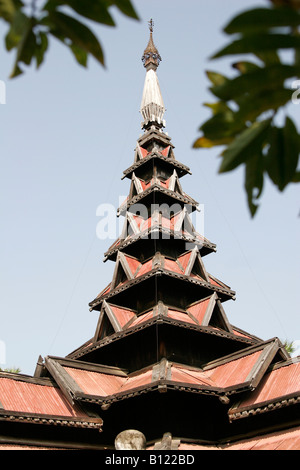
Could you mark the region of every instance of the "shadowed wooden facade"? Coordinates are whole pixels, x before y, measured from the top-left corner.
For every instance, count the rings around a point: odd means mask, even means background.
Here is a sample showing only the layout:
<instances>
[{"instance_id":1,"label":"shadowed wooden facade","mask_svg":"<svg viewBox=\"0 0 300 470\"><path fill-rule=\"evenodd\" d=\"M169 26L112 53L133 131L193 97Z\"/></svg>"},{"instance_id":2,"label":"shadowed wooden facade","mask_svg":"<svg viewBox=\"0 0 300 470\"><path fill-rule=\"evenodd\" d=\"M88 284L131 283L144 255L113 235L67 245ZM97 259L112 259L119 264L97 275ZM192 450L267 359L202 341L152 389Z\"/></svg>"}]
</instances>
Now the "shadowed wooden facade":
<instances>
[{"instance_id":1,"label":"shadowed wooden facade","mask_svg":"<svg viewBox=\"0 0 300 470\"><path fill-rule=\"evenodd\" d=\"M124 173L123 178L130 183L128 199L118 208L118 215L124 218L124 228L122 234L105 253L105 261L114 262L115 268L111 281L88 305L99 314L96 330L88 341L64 358L52 356L40 357L33 377L0 372L0 448L35 448L114 449L116 435L125 430L136 429L145 435L148 449L196 450L207 449L300 449L300 359L290 357L277 337L265 342L231 324L224 310L224 303L235 298L235 292L225 283L206 271L205 256L216 251L216 245L197 232L191 221L191 213L199 208L197 202L183 191L181 179L191 171L176 159L172 140L164 131L164 106L156 73L161 58L154 44L151 26L149 42L143 56L146 75L141 108L143 135L138 139L132 164Z\"/></svg>"}]
</instances>

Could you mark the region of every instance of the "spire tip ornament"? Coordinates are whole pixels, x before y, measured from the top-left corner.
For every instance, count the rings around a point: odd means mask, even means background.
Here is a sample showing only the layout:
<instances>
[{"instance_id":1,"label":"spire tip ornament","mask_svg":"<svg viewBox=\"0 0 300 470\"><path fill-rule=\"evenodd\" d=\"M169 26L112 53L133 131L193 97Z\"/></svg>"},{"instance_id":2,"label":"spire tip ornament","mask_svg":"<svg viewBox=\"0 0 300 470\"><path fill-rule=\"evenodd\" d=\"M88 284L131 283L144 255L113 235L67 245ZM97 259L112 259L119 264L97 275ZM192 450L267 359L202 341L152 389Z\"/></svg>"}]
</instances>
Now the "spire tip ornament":
<instances>
[{"instance_id":1,"label":"spire tip ornament","mask_svg":"<svg viewBox=\"0 0 300 470\"><path fill-rule=\"evenodd\" d=\"M142 57L143 64L144 66L147 70L152 69L156 70L162 60L160 55L153 41L153 35L154 23L152 17L148 23L150 34L150 36L149 41L147 46Z\"/></svg>"},{"instance_id":2,"label":"spire tip ornament","mask_svg":"<svg viewBox=\"0 0 300 470\"><path fill-rule=\"evenodd\" d=\"M152 17L148 23L149 29L151 34L152 32L153 34L154 23Z\"/></svg>"}]
</instances>

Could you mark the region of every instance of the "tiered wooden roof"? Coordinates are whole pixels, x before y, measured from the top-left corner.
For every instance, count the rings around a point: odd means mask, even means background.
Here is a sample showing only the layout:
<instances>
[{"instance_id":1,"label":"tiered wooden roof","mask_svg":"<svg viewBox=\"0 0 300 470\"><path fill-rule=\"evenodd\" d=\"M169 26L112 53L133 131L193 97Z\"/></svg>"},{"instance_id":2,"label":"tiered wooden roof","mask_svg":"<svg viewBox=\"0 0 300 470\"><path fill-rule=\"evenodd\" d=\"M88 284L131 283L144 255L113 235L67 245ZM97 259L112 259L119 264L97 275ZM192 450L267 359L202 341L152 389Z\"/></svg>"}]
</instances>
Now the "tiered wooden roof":
<instances>
[{"instance_id":1,"label":"tiered wooden roof","mask_svg":"<svg viewBox=\"0 0 300 470\"><path fill-rule=\"evenodd\" d=\"M216 245L197 232L191 221L191 213L199 208L197 202L182 190L181 179L191 171L176 159L171 139L164 131L164 108L156 72L160 57L151 37L142 59L147 70L141 108L144 134L137 141L133 163L122 176L130 181L129 194L117 213L124 218L124 231L105 254L105 261L116 263L112 279L88 305L99 317L94 335L66 357L40 357L33 377L16 374L0 372L0 449L17 448L58 448L99 449L114 448L115 436L127 429L136 429L145 434L148 450L255 449L300 449L299 415L300 391L300 358L291 358L277 337L265 341L232 325L225 312L224 303L235 298L235 292L215 275L207 272L204 260L207 255L216 251Z\"/></svg>"}]
</instances>

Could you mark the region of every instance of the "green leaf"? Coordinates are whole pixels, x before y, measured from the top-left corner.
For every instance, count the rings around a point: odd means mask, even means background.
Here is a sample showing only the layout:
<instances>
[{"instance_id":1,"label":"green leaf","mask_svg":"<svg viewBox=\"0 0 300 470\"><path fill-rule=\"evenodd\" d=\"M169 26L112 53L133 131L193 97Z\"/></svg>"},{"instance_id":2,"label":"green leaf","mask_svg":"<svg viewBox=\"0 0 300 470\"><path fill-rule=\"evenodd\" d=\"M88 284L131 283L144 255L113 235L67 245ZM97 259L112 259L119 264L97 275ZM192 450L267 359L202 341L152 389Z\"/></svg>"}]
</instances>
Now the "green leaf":
<instances>
[{"instance_id":1,"label":"green leaf","mask_svg":"<svg viewBox=\"0 0 300 470\"><path fill-rule=\"evenodd\" d=\"M33 32L33 28L35 24L34 19L26 17L27 19L24 25L22 36L18 43L17 49L17 53L14 66L11 74L9 78L14 78L23 73L20 67L19 68L19 63L22 62L26 64L26 65L30 65L31 61L35 54L36 48L36 38Z\"/></svg>"},{"instance_id":2,"label":"green leaf","mask_svg":"<svg viewBox=\"0 0 300 470\"><path fill-rule=\"evenodd\" d=\"M49 0L44 7L44 10L52 12L59 6L66 5L73 9L77 13L82 16L96 22L110 26L115 26L115 23L113 19L108 10L109 2L101 0L67 0L63 1L55 0Z\"/></svg>"},{"instance_id":3,"label":"green leaf","mask_svg":"<svg viewBox=\"0 0 300 470\"><path fill-rule=\"evenodd\" d=\"M273 127L271 132L270 139L270 146L266 158L266 169L269 176L273 183L278 186L278 188L282 190L284 187L283 169L284 165L284 156L283 129L279 128Z\"/></svg>"},{"instance_id":4,"label":"green leaf","mask_svg":"<svg viewBox=\"0 0 300 470\"><path fill-rule=\"evenodd\" d=\"M203 103L203 105L211 109L214 115L215 114L221 113L225 113L227 112L232 113L232 111L226 103L227 102L221 101L219 101L215 103Z\"/></svg>"},{"instance_id":5,"label":"green leaf","mask_svg":"<svg viewBox=\"0 0 300 470\"><path fill-rule=\"evenodd\" d=\"M37 68L39 68L42 63L44 59L45 52L47 51L48 47L48 39L47 35L43 32L39 32L37 35L37 40L35 54L36 59L37 63Z\"/></svg>"},{"instance_id":6,"label":"green leaf","mask_svg":"<svg viewBox=\"0 0 300 470\"><path fill-rule=\"evenodd\" d=\"M124 14L134 19L139 19L139 18L131 2L132 1L126 0L116 0L111 2L111 3L116 5L116 7Z\"/></svg>"},{"instance_id":7,"label":"green leaf","mask_svg":"<svg viewBox=\"0 0 300 470\"><path fill-rule=\"evenodd\" d=\"M235 17L224 29L227 34L244 33L256 33L259 31L264 31L271 28L288 26L295 27L300 25L300 14L289 8L255 8L242 13Z\"/></svg>"},{"instance_id":8,"label":"green leaf","mask_svg":"<svg viewBox=\"0 0 300 470\"><path fill-rule=\"evenodd\" d=\"M270 138L270 146L266 158L266 169L270 178L280 191L284 190L288 183L292 182L295 178L299 156L300 148L300 137L292 120L287 117L286 120L285 127L281 128L273 127Z\"/></svg>"},{"instance_id":9,"label":"green leaf","mask_svg":"<svg viewBox=\"0 0 300 470\"><path fill-rule=\"evenodd\" d=\"M300 4L299 0L270 0L272 4L276 7L285 7L287 6L292 9L296 10L300 10Z\"/></svg>"},{"instance_id":10,"label":"green leaf","mask_svg":"<svg viewBox=\"0 0 300 470\"><path fill-rule=\"evenodd\" d=\"M216 140L209 139L205 137L200 137L194 142L193 147L194 148L211 148L215 146L220 146L227 145L232 142L233 138L231 137L226 138L222 139Z\"/></svg>"},{"instance_id":11,"label":"green leaf","mask_svg":"<svg viewBox=\"0 0 300 470\"><path fill-rule=\"evenodd\" d=\"M256 122L249 128L244 131L239 135L236 138L227 148L222 155L223 159L219 171L221 173L233 170L235 168L241 164L246 162L251 156L256 155L260 151L267 136L271 122L271 118L260 122Z\"/></svg>"},{"instance_id":12,"label":"green leaf","mask_svg":"<svg viewBox=\"0 0 300 470\"><path fill-rule=\"evenodd\" d=\"M115 23L108 10L108 7L115 6L125 15L135 19L139 19L137 14L130 0L82 0L48 0L43 9L47 11L52 11L65 5L70 7L79 14L94 21L111 26L115 26Z\"/></svg>"},{"instance_id":13,"label":"green leaf","mask_svg":"<svg viewBox=\"0 0 300 470\"><path fill-rule=\"evenodd\" d=\"M267 50L269 51L264 51L256 52L256 56L266 65L279 64L281 63L280 60L279 56L276 50Z\"/></svg>"},{"instance_id":14,"label":"green leaf","mask_svg":"<svg viewBox=\"0 0 300 470\"><path fill-rule=\"evenodd\" d=\"M210 81L211 81L213 85L217 86L222 85L228 81L228 78L221 74L216 72L210 71L206 71L206 74Z\"/></svg>"},{"instance_id":15,"label":"green leaf","mask_svg":"<svg viewBox=\"0 0 300 470\"><path fill-rule=\"evenodd\" d=\"M1 17L6 21L10 23L13 21L13 18L17 10L21 8L23 6L23 2L19 0L0 0L0 17Z\"/></svg>"},{"instance_id":16,"label":"green leaf","mask_svg":"<svg viewBox=\"0 0 300 470\"><path fill-rule=\"evenodd\" d=\"M264 177L264 170L263 157L262 153L257 153L259 154L254 155L247 160L245 164L245 189L247 194L248 204L249 210L253 218L257 210L258 206L256 202L261 195L263 187Z\"/></svg>"},{"instance_id":17,"label":"green leaf","mask_svg":"<svg viewBox=\"0 0 300 470\"><path fill-rule=\"evenodd\" d=\"M86 51L76 45L72 44L70 47L71 51L73 52L74 56L78 63L84 67L88 66L87 65L87 63L88 55Z\"/></svg>"},{"instance_id":18,"label":"green leaf","mask_svg":"<svg viewBox=\"0 0 300 470\"><path fill-rule=\"evenodd\" d=\"M242 74L244 74L250 72L255 71L260 68L258 65L251 62L245 61L240 61L233 64L232 63L232 67L236 69Z\"/></svg>"},{"instance_id":19,"label":"green leaf","mask_svg":"<svg viewBox=\"0 0 300 470\"><path fill-rule=\"evenodd\" d=\"M249 93L249 95L265 90L276 89L282 88L284 81L289 78L297 77L300 72L300 66L295 66L280 64L275 64L263 68L259 68L251 72L239 76L227 81L223 85L215 86L210 89L213 94L219 98L227 101L234 99L245 93Z\"/></svg>"},{"instance_id":20,"label":"green leaf","mask_svg":"<svg viewBox=\"0 0 300 470\"><path fill-rule=\"evenodd\" d=\"M5 42L6 48L9 51L14 48L17 47L23 35L23 34L27 27L30 20L29 19L24 13L20 11L16 11L12 19L11 25L9 30L5 38Z\"/></svg>"},{"instance_id":21,"label":"green leaf","mask_svg":"<svg viewBox=\"0 0 300 470\"><path fill-rule=\"evenodd\" d=\"M205 137L211 140L218 140L230 137L231 136L244 129L245 125L242 121L237 122L235 119L235 113L231 110L226 111L218 113L213 116L202 125L200 129L203 133Z\"/></svg>"},{"instance_id":22,"label":"green leaf","mask_svg":"<svg viewBox=\"0 0 300 470\"><path fill-rule=\"evenodd\" d=\"M285 164L284 167L285 179L287 185L293 178L297 169L299 159L300 149L300 137L293 121L288 117L286 119L285 126L283 130L284 142L284 160Z\"/></svg>"},{"instance_id":23,"label":"green leaf","mask_svg":"<svg viewBox=\"0 0 300 470\"><path fill-rule=\"evenodd\" d=\"M42 20L42 24L46 25L50 27L50 33L61 40L65 39L65 43L67 46L66 39L71 40L73 46L81 49L92 56L104 66L104 58L102 49L98 40L91 30L86 26L75 19L60 12L55 11L51 11L48 16Z\"/></svg>"},{"instance_id":24,"label":"green leaf","mask_svg":"<svg viewBox=\"0 0 300 470\"><path fill-rule=\"evenodd\" d=\"M300 181L300 171L296 171L291 181L291 182L295 183L299 183Z\"/></svg>"},{"instance_id":25,"label":"green leaf","mask_svg":"<svg viewBox=\"0 0 300 470\"><path fill-rule=\"evenodd\" d=\"M242 120L243 122L252 121L258 117L263 113L267 111L277 111L281 107L285 105L290 102L291 96L291 89L280 88L279 89L273 90L274 89L264 90L256 94L252 93L246 94L239 100L239 105L240 109L236 114L235 119L239 121Z\"/></svg>"},{"instance_id":26,"label":"green leaf","mask_svg":"<svg viewBox=\"0 0 300 470\"><path fill-rule=\"evenodd\" d=\"M253 53L255 54L268 51L276 51L282 49L291 49L300 47L300 37L283 34L262 34L255 34L246 36L234 41L223 49L215 54L212 59L223 57L227 55L232 55L249 53Z\"/></svg>"}]
</instances>

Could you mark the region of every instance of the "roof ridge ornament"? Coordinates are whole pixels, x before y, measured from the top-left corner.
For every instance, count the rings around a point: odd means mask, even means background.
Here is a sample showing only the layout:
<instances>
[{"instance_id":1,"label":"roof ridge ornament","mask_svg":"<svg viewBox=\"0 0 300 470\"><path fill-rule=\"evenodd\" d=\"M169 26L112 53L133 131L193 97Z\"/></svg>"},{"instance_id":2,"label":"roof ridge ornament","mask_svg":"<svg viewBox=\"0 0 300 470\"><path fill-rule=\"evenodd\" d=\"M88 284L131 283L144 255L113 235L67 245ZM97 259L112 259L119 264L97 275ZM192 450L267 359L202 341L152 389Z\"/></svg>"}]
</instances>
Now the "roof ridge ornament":
<instances>
[{"instance_id":1,"label":"roof ridge ornament","mask_svg":"<svg viewBox=\"0 0 300 470\"><path fill-rule=\"evenodd\" d=\"M153 35L154 23L152 17L148 23L150 34L150 36L149 41L142 57L143 64L144 66L147 70L152 69L156 70L162 60L160 55L153 41Z\"/></svg>"}]
</instances>

